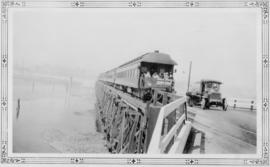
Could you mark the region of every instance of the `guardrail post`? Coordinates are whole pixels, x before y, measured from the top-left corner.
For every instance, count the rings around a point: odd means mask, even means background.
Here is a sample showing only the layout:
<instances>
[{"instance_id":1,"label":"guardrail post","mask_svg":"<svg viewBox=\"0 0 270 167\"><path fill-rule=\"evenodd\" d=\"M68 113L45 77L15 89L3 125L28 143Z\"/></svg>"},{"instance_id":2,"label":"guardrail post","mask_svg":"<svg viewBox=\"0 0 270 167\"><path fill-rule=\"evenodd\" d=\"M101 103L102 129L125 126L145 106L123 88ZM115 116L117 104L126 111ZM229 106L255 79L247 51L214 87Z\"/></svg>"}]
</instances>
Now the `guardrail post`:
<instances>
[{"instance_id":1,"label":"guardrail post","mask_svg":"<svg viewBox=\"0 0 270 167\"><path fill-rule=\"evenodd\" d=\"M251 109L250 107L251 111L253 111L254 107L254 101L251 101Z\"/></svg>"},{"instance_id":2,"label":"guardrail post","mask_svg":"<svg viewBox=\"0 0 270 167\"><path fill-rule=\"evenodd\" d=\"M234 100L234 103L233 108L235 109L236 108L236 104L237 100Z\"/></svg>"}]
</instances>

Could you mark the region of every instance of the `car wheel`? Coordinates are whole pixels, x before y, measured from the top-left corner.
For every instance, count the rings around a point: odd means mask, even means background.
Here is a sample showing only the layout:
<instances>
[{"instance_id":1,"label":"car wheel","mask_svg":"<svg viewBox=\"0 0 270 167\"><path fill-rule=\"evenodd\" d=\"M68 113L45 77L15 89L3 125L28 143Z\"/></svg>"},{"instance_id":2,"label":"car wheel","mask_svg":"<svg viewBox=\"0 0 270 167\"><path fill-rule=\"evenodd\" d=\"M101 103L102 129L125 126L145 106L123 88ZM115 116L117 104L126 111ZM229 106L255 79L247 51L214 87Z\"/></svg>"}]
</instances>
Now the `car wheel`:
<instances>
[{"instance_id":1,"label":"car wheel","mask_svg":"<svg viewBox=\"0 0 270 167\"><path fill-rule=\"evenodd\" d=\"M193 103L191 99L189 97L187 101L188 102L188 106L191 107L193 107Z\"/></svg>"},{"instance_id":2,"label":"car wheel","mask_svg":"<svg viewBox=\"0 0 270 167\"><path fill-rule=\"evenodd\" d=\"M228 106L226 100L227 99L223 99L223 102L222 107L224 111L226 111Z\"/></svg>"}]
</instances>

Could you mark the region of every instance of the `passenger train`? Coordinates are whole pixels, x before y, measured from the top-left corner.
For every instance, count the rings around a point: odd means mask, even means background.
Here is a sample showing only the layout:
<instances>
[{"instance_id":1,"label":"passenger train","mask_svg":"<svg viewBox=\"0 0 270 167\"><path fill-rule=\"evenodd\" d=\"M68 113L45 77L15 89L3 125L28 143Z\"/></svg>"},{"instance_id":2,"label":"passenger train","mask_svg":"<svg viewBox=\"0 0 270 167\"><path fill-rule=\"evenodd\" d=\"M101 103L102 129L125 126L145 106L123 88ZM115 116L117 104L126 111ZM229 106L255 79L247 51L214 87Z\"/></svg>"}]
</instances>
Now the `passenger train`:
<instances>
[{"instance_id":1,"label":"passenger train","mask_svg":"<svg viewBox=\"0 0 270 167\"><path fill-rule=\"evenodd\" d=\"M177 71L173 67L178 64L167 54L157 51L147 53L121 65L118 67L101 74L98 79L103 82L114 87L123 91L131 94L146 101L151 99L151 97L155 89L171 93L174 92L174 82L173 73Z\"/></svg>"}]
</instances>

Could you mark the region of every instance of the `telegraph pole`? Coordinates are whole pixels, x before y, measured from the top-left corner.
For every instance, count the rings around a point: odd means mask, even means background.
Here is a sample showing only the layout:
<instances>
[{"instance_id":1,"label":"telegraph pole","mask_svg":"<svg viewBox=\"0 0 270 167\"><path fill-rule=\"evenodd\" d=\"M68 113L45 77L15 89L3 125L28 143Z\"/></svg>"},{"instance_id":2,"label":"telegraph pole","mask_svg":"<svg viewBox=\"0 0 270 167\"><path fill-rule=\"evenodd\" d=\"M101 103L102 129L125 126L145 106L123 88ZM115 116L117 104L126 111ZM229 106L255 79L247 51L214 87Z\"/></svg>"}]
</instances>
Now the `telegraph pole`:
<instances>
[{"instance_id":1,"label":"telegraph pole","mask_svg":"<svg viewBox=\"0 0 270 167\"><path fill-rule=\"evenodd\" d=\"M192 65L192 61L190 61L189 70L188 84L187 93L189 91L190 81L191 73Z\"/></svg>"}]
</instances>

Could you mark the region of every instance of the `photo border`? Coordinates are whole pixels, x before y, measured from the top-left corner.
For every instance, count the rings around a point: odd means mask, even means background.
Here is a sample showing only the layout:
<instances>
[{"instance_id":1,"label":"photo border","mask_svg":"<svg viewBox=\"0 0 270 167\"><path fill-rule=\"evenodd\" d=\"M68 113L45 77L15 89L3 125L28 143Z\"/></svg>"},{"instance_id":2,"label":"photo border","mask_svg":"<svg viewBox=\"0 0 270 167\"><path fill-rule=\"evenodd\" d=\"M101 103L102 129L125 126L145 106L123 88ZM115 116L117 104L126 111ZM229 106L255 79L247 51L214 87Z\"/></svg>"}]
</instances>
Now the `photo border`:
<instances>
[{"instance_id":1,"label":"photo border","mask_svg":"<svg viewBox=\"0 0 270 167\"><path fill-rule=\"evenodd\" d=\"M6 164L112 164L124 165L129 164L154 165L232 165L236 166L249 165L269 165L269 2L267 1L26 1L12 1L2 0L1 3L1 163ZM261 10L261 59L261 72L262 76L261 80L262 88L261 96L262 100L260 105L262 110L262 150L259 158L187 158L183 157L177 158L151 158L136 156L130 154L126 154L122 157L93 157L81 156L72 157L61 154L63 156L51 157L41 157L35 156L31 157L11 156L8 149L8 101L8 79L9 75L8 70L8 60L11 60L8 56L8 11L12 8L257 8Z\"/></svg>"}]
</instances>

